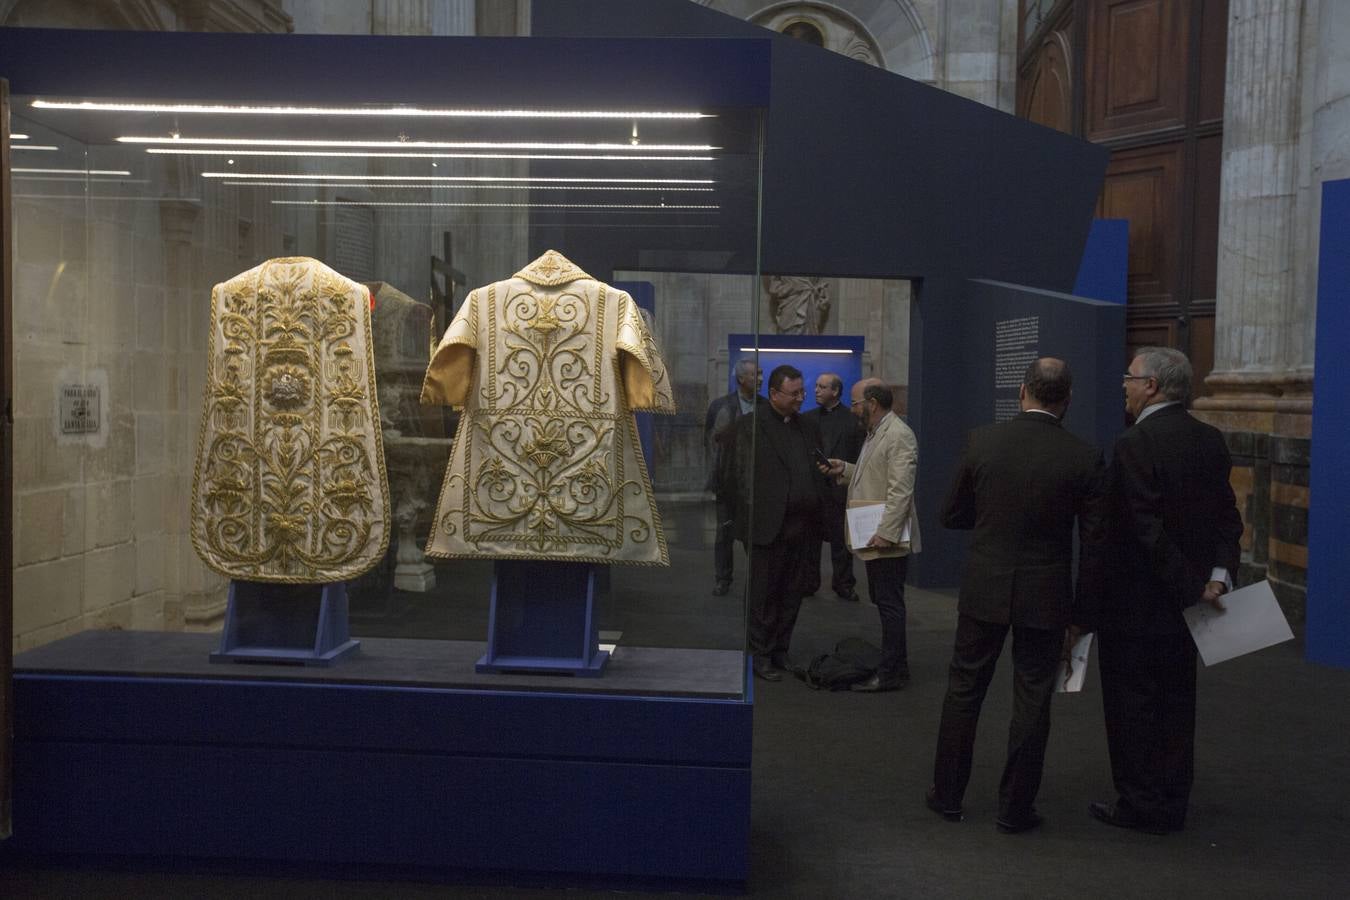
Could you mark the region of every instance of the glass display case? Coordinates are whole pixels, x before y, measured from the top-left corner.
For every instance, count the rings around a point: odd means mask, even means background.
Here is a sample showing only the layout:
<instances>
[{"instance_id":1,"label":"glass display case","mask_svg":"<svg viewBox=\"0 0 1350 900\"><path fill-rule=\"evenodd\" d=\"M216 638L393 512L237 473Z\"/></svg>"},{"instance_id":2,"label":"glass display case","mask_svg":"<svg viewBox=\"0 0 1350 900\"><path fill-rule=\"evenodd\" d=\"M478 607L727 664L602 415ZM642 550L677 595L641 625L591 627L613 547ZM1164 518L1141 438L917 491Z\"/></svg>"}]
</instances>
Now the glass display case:
<instances>
[{"instance_id":1,"label":"glass display case","mask_svg":"<svg viewBox=\"0 0 1350 900\"><path fill-rule=\"evenodd\" d=\"M13 95L16 645L22 653L84 633L76 656L91 666L110 666L119 653L150 669L166 642L148 633L210 634L225 625L231 578L221 553L253 558L297 548L289 565L257 567L260 580L345 581L351 634L365 649L333 672L286 675L516 689L640 691L738 698L744 691L746 559L738 544L729 586L717 577L717 450L705 416L728 384L727 332L756 332L761 108L707 103L646 104L550 88L534 106L507 91L497 106L417 101L390 84L378 102L314 102L303 80L275 101L231 95L228 78L210 95L182 95L168 82L148 94L108 96L91 76L87 94ZM253 338L229 334L231 315L304 267L303 259L364 288L369 297L369 346L340 337L371 357L375 376L360 383L350 401L367 412L381 451L347 487L374 498L375 546L360 571L324 579L313 528L291 544L277 538L277 523L335 504L352 510L340 468L306 470L287 453L320 455L320 447L261 420L278 411L279 377L320 406L334 361L317 320L256 322ZM568 559L594 562L594 626L613 657L602 684L474 671L488 630L497 559ZM641 451L616 460L616 446L542 429L476 449L498 457L497 468L453 469L452 445L473 440L462 403L423 393L428 362L450 323L481 295L479 314L502 316L498 345L478 348L473 384L522 375L531 392L550 379L599 400L578 416L609 412L621 439L632 430ZM625 351L594 330L617 327L586 295L595 326L512 315L487 289L523 271L549 250L633 309L669 401L637 412L606 374ZM425 552L449 481L470 488L475 514L512 518L521 527L590 535L590 542L462 545L434 557ZM211 668L204 634L197 676L277 674L273 667ZM648 528L653 554L626 561L623 533ZM258 532L225 551L218 537L245 522ZM248 440L227 441L229 416L244 422ZM509 483L518 496L493 508L492 492ZM224 286L260 266L241 296ZM502 387L493 404L530 404ZM546 566L529 590L550 593ZM650 515L634 519L634 501L651 503Z\"/></svg>"}]
</instances>

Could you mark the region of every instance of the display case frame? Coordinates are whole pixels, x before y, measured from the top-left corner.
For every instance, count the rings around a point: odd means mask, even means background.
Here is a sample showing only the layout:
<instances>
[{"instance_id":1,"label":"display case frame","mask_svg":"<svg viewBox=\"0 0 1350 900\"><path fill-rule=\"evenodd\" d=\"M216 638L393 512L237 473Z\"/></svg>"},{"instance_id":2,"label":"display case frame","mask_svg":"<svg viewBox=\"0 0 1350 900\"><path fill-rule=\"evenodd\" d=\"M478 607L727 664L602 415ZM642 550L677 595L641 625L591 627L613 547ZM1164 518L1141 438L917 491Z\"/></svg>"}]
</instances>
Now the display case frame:
<instances>
[{"instance_id":1,"label":"display case frame","mask_svg":"<svg viewBox=\"0 0 1350 900\"><path fill-rule=\"evenodd\" d=\"M733 691L669 690L658 684L628 690L614 680L578 688L523 676L465 686L386 677L309 677L252 669L200 677L160 661L145 669L151 655L196 654L202 635L85 633L86 653L67 641L32 651L16 675L16 836L5 852L276 860L310 864L409 865L468 871L503 871L742 884L748 871L750 730L753 699L738 649ZM768 42L757 40L562 40L117 33L0 29L0 69L23 95L360 104L378 102L435 103L452 91L459 106L548 107L582 96L625 109L664 102L762 109L767 101ZM313 78L335 59L384 59L377 79L351 68ZM93 661L112 643L126 643L127 668ZM757 251L736 263L757 278ZM578 260L608 274L618 260ZM387 655L417 664L406 645ZM549 238L567 232L567 222L546 229ZM219 71L240 74L223 83Z\"/></svg>"}]
</instances>

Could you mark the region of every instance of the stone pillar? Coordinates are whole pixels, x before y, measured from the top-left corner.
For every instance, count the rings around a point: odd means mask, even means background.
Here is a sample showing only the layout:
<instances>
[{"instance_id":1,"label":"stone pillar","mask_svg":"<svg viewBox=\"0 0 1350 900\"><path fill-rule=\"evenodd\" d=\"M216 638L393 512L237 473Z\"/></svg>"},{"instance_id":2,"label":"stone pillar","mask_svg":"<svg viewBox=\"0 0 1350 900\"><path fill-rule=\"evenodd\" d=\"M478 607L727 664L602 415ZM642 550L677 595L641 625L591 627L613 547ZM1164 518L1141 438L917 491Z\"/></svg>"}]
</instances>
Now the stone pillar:
<instances>
[{"instance_id":1,"label":"stone pillar","mask_svg":"<svg viewBox=\"0 0 1350 900\"><path fill-rule=\"evenodd\" d=\"M389 35L474 35L475 17L475 0L371 0L371 33Z\"/></svg>"},{"instance_id":2,"label":"stone pillar","mask_svg":"<svg viewBox=\"0 0 1350 900\"><path fill-rule=\"evenodd\" d=\"M1329 39L1318 31L1319 0L1232 0L1229 11L1223 156L1221 174L1214 369L1205 382L1212 395L1196 400L1196 414L1226 431L1234 459L1233 484L1245 517L1243 582L1268 577L1292 620L1301 621L1304 615L1311 396L1315 279L1305 275L1316 263L1316 213L1309 168L1310 101L1317 78L1317 44Z\"/></svg>"}]
</instances>

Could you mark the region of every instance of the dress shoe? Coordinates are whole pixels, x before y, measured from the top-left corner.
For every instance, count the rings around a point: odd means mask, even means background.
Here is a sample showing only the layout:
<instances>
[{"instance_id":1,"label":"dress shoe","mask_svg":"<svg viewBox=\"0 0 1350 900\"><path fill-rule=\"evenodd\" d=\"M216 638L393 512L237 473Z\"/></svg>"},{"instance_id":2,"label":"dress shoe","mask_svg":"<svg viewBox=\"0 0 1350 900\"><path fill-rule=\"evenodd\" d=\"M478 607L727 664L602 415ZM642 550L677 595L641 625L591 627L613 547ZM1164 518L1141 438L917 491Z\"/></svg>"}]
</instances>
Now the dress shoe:
<instances>
[{"instance_id":1,"label":"dress shoe","mask_svg":"<svg viewBox=\"0 0 1350 900\"><path fill-rule=\"evenodd\" d=\"M877 673L864 681L856 683L850 686L850 690L856 692L867 692L871 693L897 691L907 686L909 679L908 675L894 676L885 676Z\"/></svg>"},{"instance_id":2,"label":"dress shoe","mask_svg":"<svg viewBox=\"0 0 1350 900\"><path fill-rule=\"evenodd\" d=\"M930 787L925 794L925 806L949 822L959 822L963 820L963 812L959 805L955 807L945 807L936 799L935 787Z\"/></svg>"},{"instance_id":3,"label":"dress shoe","mask_svg":"<svg viewBox=\"0 0 1350 900\"><path fill-rule=\"evenodd\" d=\"M1017 818L998 818L995 823L999 832L1007 834L1017 834L1032 830L1040 826L1044 820L1033 808L1026 816Z\"/></svg>"},{"instance_id":4,"label":"dress shoe","mask_svg":"<svg viewBox=\"0 0 1350 900\"><path fill-rule=\"evenodd\" d=\"M1143 818L1134 813L1120 807L1118 803L1109 803L1094 801L1089 804L1088 811L1095 818L1107 824L1151 834L1162 835L1173 829L1162 823Z\"/></svg>"},{"instance_id":5,"label":"dress shoe","mask_svg":"<svg viewBox=\"0 0 1350 900\"><path fill-rule=\"evenodd\" d=\"M754 676L766 681L775 682L781 681L782 677L778 671L775 671L769 659L764 657L756 656L752 662L752 671Z\"/></svg>"},{"instance_id":6,"label":"dress shoe","mask_svg":"<svg viewBox=\"0 0 1350 900\"><path fill-rule=\"evenodd\" d=\"M855 590L850 590L846 592L841 592L837 594L838 598L842 601L851 602L860 602L860 597Z\"/></svg>"},{"instance_id":7,"label":"dress shoe","mask_svg":"<svg viewBox=\"0 0 1350 900\"><path fill-rule=\"evenodd\" d=\"M771 654L769 660L772 667L777 670L789 672L795 671L795 667L793 666L787 653L785 652L776 652Z\"/></svg>"},{"instance_id":8,"label":"dress shoe","mask_svg":"<svg viewBox=\"0 0 1350 900\"><path fill-rule=\"evenodd\" d=\"M730 581L724 581L718 580L712 592L713 596L725 596L730 591Z\"/></svg>"}]
</instances>

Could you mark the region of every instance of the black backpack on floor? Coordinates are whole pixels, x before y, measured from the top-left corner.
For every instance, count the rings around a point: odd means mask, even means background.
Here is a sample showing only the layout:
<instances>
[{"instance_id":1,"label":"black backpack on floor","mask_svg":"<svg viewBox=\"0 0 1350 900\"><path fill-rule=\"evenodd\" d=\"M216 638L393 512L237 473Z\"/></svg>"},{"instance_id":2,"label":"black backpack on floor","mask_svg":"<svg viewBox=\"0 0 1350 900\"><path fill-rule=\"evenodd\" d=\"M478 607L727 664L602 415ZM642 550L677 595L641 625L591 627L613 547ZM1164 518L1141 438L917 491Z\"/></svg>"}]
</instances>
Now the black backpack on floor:
<instances>
[{"instance_id":1,"label":"black backpack on floor","mask_svg":"<svg viewBox=\"0 0 1350 900\"><path fill-rule=\"evenodd\" d=\"M832 653L822 654L814 658L805 668L798 670L797 675L813 690L847 690L851 685L867 680L875 673L881 662L882 653L880 649L864 640L856 638L846 638L837 643Z\"/></svg>"}]
</instances>

